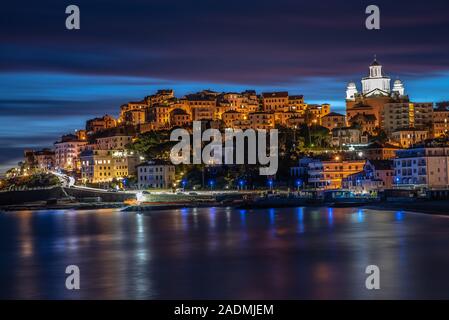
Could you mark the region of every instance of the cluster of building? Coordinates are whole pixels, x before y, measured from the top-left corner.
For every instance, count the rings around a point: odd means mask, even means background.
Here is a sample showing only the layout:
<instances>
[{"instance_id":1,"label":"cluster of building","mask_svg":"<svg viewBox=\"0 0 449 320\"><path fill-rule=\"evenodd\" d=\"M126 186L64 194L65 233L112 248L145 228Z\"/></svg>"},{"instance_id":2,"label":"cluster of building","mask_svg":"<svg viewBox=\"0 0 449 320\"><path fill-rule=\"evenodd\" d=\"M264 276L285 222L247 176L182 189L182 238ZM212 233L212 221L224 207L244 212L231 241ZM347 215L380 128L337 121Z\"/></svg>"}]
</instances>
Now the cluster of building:
<instances>
[{"instance_id":1,"label":"cluster of building","mask_svg":"<svg viewBox=\"0 0 449 320\"><path fill-rule=\"evenodd\" d=\"M434 108L433 102L413 102L405 92L405 88L400 79L395 80L391 88L391 78L386 76L380 63L375 59L369 68L369 75L362 79L362 89L360 93L355 83L349 83L346 92L346 116L351 127L359 128L365 134L375 136L382 132L388 137L389 142L405 148L418 144L428 139L440 137L446 135L448 128L449 110L445 104L441 104Z\"/></svg>"},{"instance_id":2,"label":"cluster of building","mask_svg":"<svg viewBox=\"0 0 449 320\"><path fill-rule=\"evenodd\" d=\"M410 101L403 84L398 78L391 87L391 79L385 75L381 64L375 59L369 68L369 74L361 80L362 86L360 92L354 82L349 83L346 92L346 115L332 112L329 104L307 104L302 95L291 95L287 92L266 92L259 95L254 91L220 93L207 90L177 98L172 90L160 90L140 101L130 102L121 106L118 118L108 115L88 120L82 130L63 136L54 144L54 148L37 151L25 150L25 163L29 169L49 170L53 169L76 173L80 180L86 183L99 183L125 179L134 175L141 187L166 187L173 184L174 178L170 172L175 171L167 163L163 169L150 168L148 163L143 163L144 159L127 148L140 134L151 131L169 130L175 127L191 128L192 121L200 121L214 128L255 129L269 129L279 126L297 128L302 125L319 125L329 129L329 142L334 149L357 151L362 155L355 160L344 160L322 161L318 159L306 159L296 168L292 168L292 176L303 176L306 170L309 186L317 188L340 188L345 186L365 190L385 188L400 184L426 184L432 186L447 183L442 167L422 169L423 160L414 160L412 156L424 153L430 158L430 154L416 146L446 135L448 130L449 109L447 104L440 104L435 108L433 103ZM382 144L368 144L383 135ZM427 166L436 166L438 162L425 160ZM438 172L437 180L430 177ZM424 177L423 171L430 176Z\"/></svg>"},{"instance_id":3,"label":"cluster of building","mask_svg":"<svg viewBox=\"0 0 449 320\"><path fill-rule=\"evenodd\" d=\"M449 146L445 143L426 142L411 148L403 149L390 144L382 144L375 142L357 152L357 159L353 156L338 155L331 160L324 160L306 157L301 159L298 166L290 169L292 176L303 180L306 187L323 190L346 189L359 193L369 193L396 188L413 189L436 189L441 190L449 188Z\"/></svg>"},{"instance_id":4,"label":"cluster of building","mask_svg":"<svg viewBox=\"0 0 449 320\"><path fill-rule=\"evenodd\" d=\"M363 89L359 92L354 81L348 84L346 92L346 116L330 112L322 121L322 125L332 129L332 146L354 151L351 156L337 156L331 160L305 158L301 159L298 166L291 169L291 176L303 179L309 187L320 189L348 189L358 192L371 192L395 188L421 188L442 189L449 188L448 171L448 152L447 143L438 144L435 139L447 136L449 113L448 105L444 103L438 104L435 109L433 103L423 102L412 102L406 94L403 83L398 79L391 85L391 80L384 72L380 63L375 59L369 68L369 75L361 80ZM369 144L369 138L378 136L382 133L387 142L383 143L376 142Z\"/></svg>"},{"instance_id":5,"label":"cluster of building","mask_svg":"<svg viewBox=\"0 0 449 320\"><path fill-rule=\"evenodd\" d=\"M25 154L26 165L31 168L64 170L78 174L80 180L85 183L100 183L124 179L130 176L136 176L141 186L165 187L172 184L172 175L160 174L151 184L152 178L140 174L149 173L139 164L144 160L138 155L128 151L127 146L136 140L138 135L150 131L168 130L177 127L191 128L193 121L200 121L209 126L218 128L263 129L270 129L278 125L296 127L301 124L321 124L331 112L329 104L318 105L305 103L303 96L297 95L293 96L285 92L275 92L258 95L253 91L219 93L207 90L177 98L172 90L159 90L153 95L147 96L143 100L122 105L118 119L108 115L88 120L84 129L78 130L73 134L63 135L54 145L54 149L38 151L27 150ZM167 168L162 171L174 171L167 163ZM161 182L160 176L166 177ZM46 154L45 158L39 154Z\"/></svg>"}]
</instances>

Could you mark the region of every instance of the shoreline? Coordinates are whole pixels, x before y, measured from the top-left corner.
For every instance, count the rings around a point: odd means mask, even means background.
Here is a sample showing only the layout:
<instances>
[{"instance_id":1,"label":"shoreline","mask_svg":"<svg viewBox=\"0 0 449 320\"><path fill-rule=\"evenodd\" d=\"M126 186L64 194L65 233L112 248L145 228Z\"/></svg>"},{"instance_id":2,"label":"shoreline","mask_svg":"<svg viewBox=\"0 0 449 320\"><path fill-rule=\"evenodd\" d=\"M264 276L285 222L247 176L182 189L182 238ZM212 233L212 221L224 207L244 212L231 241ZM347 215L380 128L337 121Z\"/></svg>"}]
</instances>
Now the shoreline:
<instances>
[{"instance_id":1,"label":"shoreline","mask_svg":"<svg viewBox=\"0 0 449 320\"><path fill-rule=\"evenodd\" d=\"M187 208L222 207L231 207L234 209L239 209L240 205L216 203L171 203L163 204L161 203L153 205L127 205L123 203L115 202L102 202L100 203L78 203L56 204L52 205L40 203L34 203L18 205L9 205L0 207L0 212L25 211L63 210L84 210L107 209L121 209L125 212L143 212L157 210L171 210ZM425 200L413 202L381 202L358 206L352 206L358 208L387 211L390 210L398 210L424 214L449 216L449 200ZM309 205L310 204L300 205L282 206L282 208L309 207L325 207L338 208L338 206L327 205L324 203ZM248 208L249 209L266 209L260 207ZM267 206L267 209L276 208L276 206Z\"/></svg>"}]
</instances>

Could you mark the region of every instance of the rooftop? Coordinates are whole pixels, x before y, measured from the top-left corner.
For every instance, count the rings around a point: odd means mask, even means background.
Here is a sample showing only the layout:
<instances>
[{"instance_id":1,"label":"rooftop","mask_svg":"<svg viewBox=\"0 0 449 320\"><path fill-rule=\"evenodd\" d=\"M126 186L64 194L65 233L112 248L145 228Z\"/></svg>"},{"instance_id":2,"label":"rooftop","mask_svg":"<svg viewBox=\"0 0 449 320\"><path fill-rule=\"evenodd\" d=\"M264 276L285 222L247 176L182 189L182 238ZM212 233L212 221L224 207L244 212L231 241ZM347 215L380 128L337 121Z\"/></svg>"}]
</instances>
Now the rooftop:
<instances>
[{"instance_id":1,"label":"rooftop","mask_svg":"<svg viewBox=\"0 0 449 320\"><path fill-rule=\"evenodd\" d=\"M262 93L263 98L284 98L288 97L288 92L284 91L286 92L270 92Z\"/></svg>"}]
</instances>

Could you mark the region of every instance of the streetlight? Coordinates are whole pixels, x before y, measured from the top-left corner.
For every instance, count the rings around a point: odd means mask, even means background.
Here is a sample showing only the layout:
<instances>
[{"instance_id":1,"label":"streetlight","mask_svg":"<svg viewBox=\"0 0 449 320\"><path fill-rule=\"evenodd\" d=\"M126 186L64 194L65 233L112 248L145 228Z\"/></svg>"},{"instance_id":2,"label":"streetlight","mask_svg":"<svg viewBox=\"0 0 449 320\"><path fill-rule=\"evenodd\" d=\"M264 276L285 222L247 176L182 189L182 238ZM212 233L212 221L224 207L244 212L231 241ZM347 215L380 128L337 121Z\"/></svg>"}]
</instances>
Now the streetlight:
<instances>
[{"instance_id":1,"label":"streetlight","mask_svg":"<svg viewBox=\"0 0 449 320\"><path fill-rule=\"evenodd\" d=\"M214 182L211 178L211 180L209 180L209 185L211 190L211 192L214 186Z\"/></svg>"},{"instance_id":2,"label":"streetlight","mask_svg":"<svg viewBox=\"0 0 449 320\"><path fill-rule=\"evenodd\" d=\"M239 180L239 183L238 183L240 187L240 190L244 190L243 189L245 182L244 180Z\"/></svg>"},{"instance_id":3,"label":"streetlight","mask_svg":"<svg viewBox=\"0 0 449 320\"><path fill-rule=\"evenodd\" d=\"M268 184L270 188L271 191L273 187L273 181L274 180L270 179L268 180Z\"/></svg>"},{"instance_id":4,"label":"streetlight","mask_svg":"<svg viewBox=\"0 0 449 320\"><path fill-rule=\"evenodd\" d=\"M298 192L301 185L302 185L302 181L299 179L297 180L296 181L296 185Z\"/></svg>"}]
</instances>

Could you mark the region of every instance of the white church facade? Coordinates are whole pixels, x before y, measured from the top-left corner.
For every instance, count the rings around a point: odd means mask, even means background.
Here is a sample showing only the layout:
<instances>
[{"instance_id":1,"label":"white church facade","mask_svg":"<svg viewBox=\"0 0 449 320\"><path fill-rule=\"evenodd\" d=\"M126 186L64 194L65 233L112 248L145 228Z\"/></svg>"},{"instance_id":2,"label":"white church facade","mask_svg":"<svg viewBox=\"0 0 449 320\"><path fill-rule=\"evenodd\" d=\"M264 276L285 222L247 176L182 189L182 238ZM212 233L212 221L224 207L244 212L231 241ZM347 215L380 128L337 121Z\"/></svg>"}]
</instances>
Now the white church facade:
<instances>
[{"instance_id":1,"label":"white church facade","mask_svg":"<svg viewBox=\"0 0 449 320\"><path fill-rule=\"evenodd\" d=\"M356 97L360 95L366 98L370 97L379 96L389 97L390 96L405 96L405 90L403 84L399 79L394 82L393 88L391 88L391 78L386 75L383 71L383 66L375 59L371 64L369 68L369 76L362 78L362 90L360 94L358 90L356 84L352 82L348 84L346 92L346 99L350 101L355 101Z\"/></svg>"}]
</instances>

